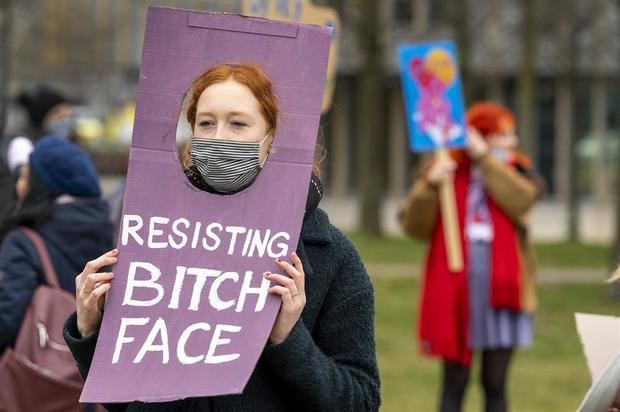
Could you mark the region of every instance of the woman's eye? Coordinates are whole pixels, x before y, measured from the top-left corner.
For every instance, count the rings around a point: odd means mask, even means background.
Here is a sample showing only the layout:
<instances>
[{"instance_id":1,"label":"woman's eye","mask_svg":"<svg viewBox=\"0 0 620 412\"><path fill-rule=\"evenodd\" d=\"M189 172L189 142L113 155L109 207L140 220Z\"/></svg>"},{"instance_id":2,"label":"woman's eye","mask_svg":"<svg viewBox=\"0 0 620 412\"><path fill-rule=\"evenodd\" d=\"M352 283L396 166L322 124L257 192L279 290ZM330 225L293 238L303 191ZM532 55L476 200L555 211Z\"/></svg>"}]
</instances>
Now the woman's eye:
<instances>
[{"instance_id":1,"label":"woman's eye","mask_svg":"<svg viewBox=\"0 0 620 412\"><path fill-rule=\"evenodd\" d=\"M212 121L204 120L199 123L199 125L202 127L208 127L213 125L213 123Z\"/></svg>"},{"instance_id":2,"label":"woman's eye","mask_svg":"<svg viewBox=\"0 0 620 412\"><path fill-rule=\"evenodd\" d=\"M232 126L236 128L241 128L247 126L247 124L243 122L238 121L234 121L230 123L232 124Z\"/></svg>"}]
</instances>

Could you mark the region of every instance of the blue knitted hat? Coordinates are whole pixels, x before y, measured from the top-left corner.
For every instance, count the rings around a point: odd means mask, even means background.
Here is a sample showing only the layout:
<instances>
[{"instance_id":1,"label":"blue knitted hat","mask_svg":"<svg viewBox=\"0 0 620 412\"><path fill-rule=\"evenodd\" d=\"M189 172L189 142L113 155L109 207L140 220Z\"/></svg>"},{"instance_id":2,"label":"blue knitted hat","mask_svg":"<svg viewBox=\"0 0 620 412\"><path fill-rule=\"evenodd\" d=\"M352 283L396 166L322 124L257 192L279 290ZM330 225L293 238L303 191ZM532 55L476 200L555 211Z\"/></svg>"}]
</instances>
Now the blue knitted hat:
<instances>
[{"instance_id":1,"label":"blue knitted hat","mask_svg":"<svg viewBox=\"0 0 620 412\"><path fill-rule=\"evenodd\" d=\"M65 139L54 136L48 136L39 140L34 147L33 151L30 155L30 169L45 185L54 195L66 194L78 197L98 198L101 194L98 177L93 165L86 153L76 146Z\"/></svg>"}]
</instances>

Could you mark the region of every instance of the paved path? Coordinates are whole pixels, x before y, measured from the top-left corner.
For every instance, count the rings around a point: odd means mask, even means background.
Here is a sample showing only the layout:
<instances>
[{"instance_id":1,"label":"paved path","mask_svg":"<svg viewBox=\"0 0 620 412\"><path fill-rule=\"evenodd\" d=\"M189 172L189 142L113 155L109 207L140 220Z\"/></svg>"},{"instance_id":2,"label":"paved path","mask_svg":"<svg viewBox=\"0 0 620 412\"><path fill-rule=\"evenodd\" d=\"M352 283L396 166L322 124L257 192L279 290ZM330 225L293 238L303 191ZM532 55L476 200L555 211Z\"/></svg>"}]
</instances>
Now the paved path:
<instances>
[{"instance_id":1,"label":"paved path","mask_svg":"<svg viewBox=\"0 0 620 412\"><path fill-rule=\"evenodd\" d=\"M615 222L612 202L583 202L580 209L580 229L581 240L598 243L608 243L612 240ZM565 239L567 232L566 228L567 214L565 205L554 201L541 201L533 209L530 217L532 238L536 241L556 241ZM331 220L335 225L344 230L353 230L357 227L359 218L359 205L354 197L339 198L333 197L327 197L321 201L321 207L327 211ZM385 198L383 202L382 215L382 227L387 234L402 234L396 220L396 214L401 198Z\"/></svg>"},{"instance_id":2,"label":"paved path","mask_svg":"<svg viewBox=\"0 0 620 412\"><path fill-rule=\"evenodd\" d=\"M587 269L587 268L574 269L566 268L539 268L537 278L539 283L547 284L562 283L592 283L603 282L609 275L604 269L598 268ZM421 271L420 265L412 264L378 263L373 262L365 264L371 277L401 277L406 278L419 279Z\"/></svg>"}]
</instances>

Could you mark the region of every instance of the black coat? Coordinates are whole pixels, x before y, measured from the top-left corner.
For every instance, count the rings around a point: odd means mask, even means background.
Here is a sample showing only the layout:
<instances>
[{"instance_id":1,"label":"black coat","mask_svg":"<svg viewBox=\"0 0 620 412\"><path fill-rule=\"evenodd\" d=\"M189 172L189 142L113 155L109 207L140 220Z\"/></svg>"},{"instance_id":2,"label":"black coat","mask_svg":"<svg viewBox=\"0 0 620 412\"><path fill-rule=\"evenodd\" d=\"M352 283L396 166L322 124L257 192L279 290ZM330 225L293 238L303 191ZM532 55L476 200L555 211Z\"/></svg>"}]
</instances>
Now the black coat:
<instances>
[{"instance_id":1,"label":"black coat","mask_svg":"<svg viewBox=\"0 0 620 412\"><path fill-rule=\"evenodd\" d=\"M376 411L380 403L380 384L375 352L374 329L374 296L371 282L354 246L338 229L331 225L325 212L319 209L314 209L306 213L297 252L304 265L307 302L299 321L286 341L278 345L267 345L263 352L243 394L208 398L193 398L165 403L138 403L105 405L112 411L337 411ZM67 321L64 332L65 338L84 377L88 374L97 339L97 333L86 339L80 338L74 313Z\"/></svg>"},{"instance_id":2,"label":"black coat","mask_svg":"<svg viewBox=\"0 0 620 412\"><path fill-rule=\"evenodd\" d=\"M61 287L70 293L75 294L75 278L83 269L86 262L99 256L112 248L112 226L109 220L108 207L104 201L97 199L81 199L67 203L54 205L50 217L42 224L34 228L43 238L49 253ZM0 251L0 352L14 343L27 307L37 286L46 283L41 262L33 244L19 228L8 233L2 244Z\"/></svg>"}]
</instances>

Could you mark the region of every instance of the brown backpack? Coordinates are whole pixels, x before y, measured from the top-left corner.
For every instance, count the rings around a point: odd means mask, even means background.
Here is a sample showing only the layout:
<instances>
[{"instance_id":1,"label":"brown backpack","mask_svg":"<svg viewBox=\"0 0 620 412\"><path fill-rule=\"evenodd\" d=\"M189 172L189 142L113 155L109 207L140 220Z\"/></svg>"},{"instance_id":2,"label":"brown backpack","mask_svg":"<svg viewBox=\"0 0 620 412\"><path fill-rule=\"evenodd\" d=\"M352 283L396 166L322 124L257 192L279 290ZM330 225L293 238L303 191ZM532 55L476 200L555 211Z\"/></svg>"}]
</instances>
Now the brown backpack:
<instances>
[{"instance_id":1,"label":"brown backpack","mask_svg":"<svg viewBox=\"0 0 620 412\"><path fill-rule=\"evenodd\" d=\"M69 412L84 411L84 405L79 403L79 397L83 386L83 382L73 358L63 339L62 332L65 320L75 309L75 297L61 288L43 239L34 231L28 228L21 228L35 246L42 264L47 284L38 286L26 311L14 347L7 349L0 360L0 412L36 411L41 412L63 411Z\"/></svg>"}]
</instances>

